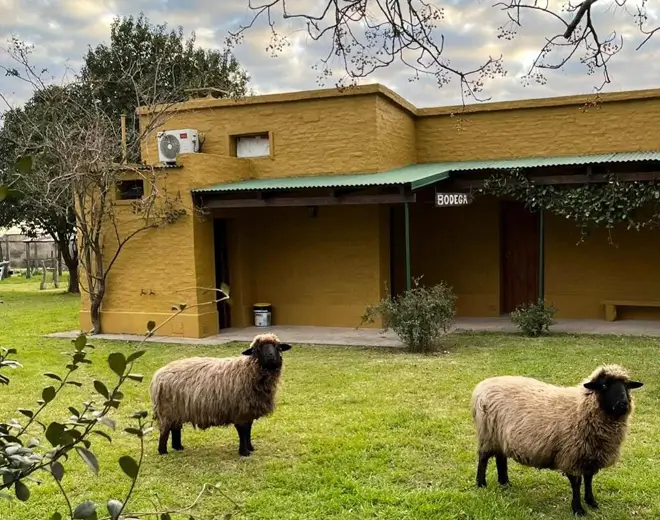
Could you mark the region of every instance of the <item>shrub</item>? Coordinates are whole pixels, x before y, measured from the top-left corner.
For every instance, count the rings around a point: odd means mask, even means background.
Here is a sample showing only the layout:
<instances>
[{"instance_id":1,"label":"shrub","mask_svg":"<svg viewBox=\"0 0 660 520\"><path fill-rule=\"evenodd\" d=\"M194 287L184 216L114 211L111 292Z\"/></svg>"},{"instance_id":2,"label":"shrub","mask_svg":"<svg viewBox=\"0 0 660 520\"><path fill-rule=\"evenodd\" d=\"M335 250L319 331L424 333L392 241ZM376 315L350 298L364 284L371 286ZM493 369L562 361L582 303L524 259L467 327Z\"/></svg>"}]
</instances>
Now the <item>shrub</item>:
<instances>
[{"instance_id":1,"label":"shrub","mask_svg":"<svg viewBox=\"0 0 660 520\"><path fill-rule=\"evenodd\" d=\"M544 331L549 331L549 326L555 323L554 316L557 310L552 304L546 305L541 298L536 303L522 304L510 313L510 319L519 329L525 335L531 337L539 337Z\"/></svg>"},{"instance_id":2,"label":"shrub","mask_svg":"<svg viewBox=\"0 0 660 520\"><path fill-rule=\"evenodd\" d=\"M362 318L362 323L373 323L376 317L380 316L383 321L384 330L393 330L408 349L414 352L429 352L435 349L440 339L454 322L456 297L451 288L442 282L436 285L428 287L419 285L420 278L415 278L413 282L413 287L393 298L389 297L382 300L377 304L368 306Z\"/></svg>"}]
</instances>

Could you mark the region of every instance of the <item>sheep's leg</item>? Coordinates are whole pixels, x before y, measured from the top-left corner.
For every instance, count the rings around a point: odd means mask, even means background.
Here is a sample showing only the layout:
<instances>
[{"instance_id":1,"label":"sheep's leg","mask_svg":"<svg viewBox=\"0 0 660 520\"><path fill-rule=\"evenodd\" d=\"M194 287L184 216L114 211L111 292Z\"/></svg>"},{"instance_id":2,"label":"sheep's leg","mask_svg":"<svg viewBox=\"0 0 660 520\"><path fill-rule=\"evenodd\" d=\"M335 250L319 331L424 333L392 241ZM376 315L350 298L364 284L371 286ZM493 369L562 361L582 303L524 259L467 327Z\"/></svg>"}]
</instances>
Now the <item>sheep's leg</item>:
<instances>
[{"instance_id":1,"label":"sheep's leg","mask_svg":"<svg viewBox=\"0 0 660 520\"><path fill-rule=\"evenodd\" d=\"M170 428L167 426L161 426L160 430L160 434L158 448L158 453L162 455L167 454L167 445L169 437L170 432Z\"/></svg>"},{"instance_id":2,"label":"sheep's leg","mask_svg":"<svg viewBox=\"0 0 660 520\"><path fill-rule=\"evenodd\" d=\"M235 427L238 433L239 437L239 456L250 456L249 446L249 436L248 429L246 424L235 424Z\"/></svg>"},{"instance_id":3,"label":"sheep's leg","mask_svg":"<svg viewBox=\"0 0 660 520\"><path fill-rule=\"evenodd\" d=\"M581 497L580 490L581 486L582 478L581 476L573 476L569 475L568 478L570 482L572 490L572 500L571 504L573 513L578 516L582 516L586 515L586 512L582 506L581 501Z\"/></svg>"},{"instance_id":4,"label":"sheep's leg","mask_svg":"<svg viewBox=\"0 0 660 520\"><path fill-rule=\"evenodd\" d=\"M593 495L593 491L592 487L593 477L594 475L591 473L584 473L585 496L584 494L585 501L589 506L595 509L598 509L598 504Z\"/></svg>"},{"instance_id":5,"label":"sheep's leg","mask_svg":"<svg viewBox=\"0 0 660 520\"><path fill-rule=\"evenodd\" d=\"M246 424L247 445L248 450L253 453L254 449L251 439L251 433L252 429L253 421L250 421L250 422Z\"/></svg>"},{"instance_id":6,"label":"sheep's leg","mask_svg":"<svg viewBox=\"0 0 660 520\"><path fill-rule=\"evenodd\" d=\"M476 479L478 487L486 487L486 472L489 460L493 455L491 452L480 452L477 470L477 477Z\"/></svg>"},{"instance_id":7,"label":"sheep's leg","mask_svg":"<svg viewBox=\"0 0 660 520\"><path fill-rule=\"evenodd\" d=\"M181 451L185 448L182 445L181 437L182 433L182 428L180 427L176 427L178 428L172 428L171 432L172 436L172 448L177 451Z\"/></svg>"},{"instance_id":8,"label":"sheep's leg","mask_svg":"<svg viewBox=\"0 0 660 520\"><path fill-rule=\"evenodd\" d=\"M498 476L498 481L500 485L505 486L509 484L508 469L507 457L501 454L496 454L495 457Z\"/></svg>"}]
</instances>

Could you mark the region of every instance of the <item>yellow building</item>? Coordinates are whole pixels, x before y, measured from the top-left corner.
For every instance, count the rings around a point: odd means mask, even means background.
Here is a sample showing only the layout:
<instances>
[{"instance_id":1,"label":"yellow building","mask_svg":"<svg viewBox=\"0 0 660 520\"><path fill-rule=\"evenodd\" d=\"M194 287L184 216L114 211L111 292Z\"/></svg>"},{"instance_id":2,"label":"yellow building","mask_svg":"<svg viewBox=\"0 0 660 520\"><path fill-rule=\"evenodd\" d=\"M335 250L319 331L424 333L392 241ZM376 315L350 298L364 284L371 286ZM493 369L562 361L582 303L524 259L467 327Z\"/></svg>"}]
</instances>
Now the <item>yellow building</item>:
<instances>
[{"instance_id":1,"label":"yellow building","mask_svg":"<svg viewBox=\"0 0 660 520\"><path fill-rule=\"evenodd\" d=\"M619 317L653 316L660 291L660 235L656 232L615 231L618 248L608 244L606 231L594 233L578 246L578 227L546 212L543 224L518 204L483 196L464 206L436 207L436 193L469 193L486 174L517 166L538 172L549 179L612 170L647 179L660 160L656 128L660 119L660 89L603 95L597 107L586 107L587 97L561 97L537 100L478 104L462 115L458 106L418 109L381 85L370 85L341 91L333 89L260 96L240 100L196 99L173 107L161 130L197 131L203 143L199 152L178 154L176 168L158 170L159 182L187 202L205 208L204 216L192 212L172 225L144 233L126 245L111 273L102 309L102 329L108 333L143 333L147 320L163 321L179 301L194 307L214 299L209 289L225 281L231 286L232 305L201 305L183 313L158 332L167 336L206 337L224 328L253 325L253 304L266 301L272 305L274 325L357 326L366 306L387 295L387 286L397 293L406 287L407 272L429 284L444 280L457 292L457 316L494 317L511 311L517 304L538 298L541 279L546 299L557 306L559 318L605 318L606 301L620 302ZM158 138L155 131L143 145L143 160L148 164L159 164ZM84 304L80 322L87 329L90 319ZM142 121L149 117L149 108L139 109ZM538 266L542 247L544 271Z\"/></svg>"}]
</instances>

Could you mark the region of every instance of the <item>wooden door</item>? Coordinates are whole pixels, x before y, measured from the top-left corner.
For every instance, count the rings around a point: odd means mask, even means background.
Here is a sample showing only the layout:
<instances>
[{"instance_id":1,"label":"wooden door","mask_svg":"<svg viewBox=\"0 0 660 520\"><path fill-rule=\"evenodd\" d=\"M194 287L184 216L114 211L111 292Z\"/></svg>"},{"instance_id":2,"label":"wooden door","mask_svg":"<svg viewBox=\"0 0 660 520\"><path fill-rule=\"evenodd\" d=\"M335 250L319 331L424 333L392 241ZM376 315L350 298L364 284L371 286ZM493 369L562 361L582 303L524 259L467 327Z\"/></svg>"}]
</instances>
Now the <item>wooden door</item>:
<instances>
[{"instance_id":1,"label":"wooden door","mask_svg":"<svg viewBox=\"0 0 660 520\"><path fill-rule=\"evenodd\" d=\"M224 219L214 219L214 241L215 263L216 288L220 288L221 284L225 283L231 287L229 272L228 255L227 221ZM219 326L221 330L231 327L231 322L230 305L225 301L216 303L219 316ZM216 293L216 299L221 297L221 293Z\"/></svg>"},{"instance_id":2,"label":"wooden door","mask_svg":"<svg viewBox=\"0 0 660 520\"><path fill-rule=\"evenodd\" d=\"M532 213L526 209L522 203L510 201L503 201L501 209L501 313L509 313L522 303L536 302L538 298L539 278L539 213Z\"/></svg>"}]
</instances>

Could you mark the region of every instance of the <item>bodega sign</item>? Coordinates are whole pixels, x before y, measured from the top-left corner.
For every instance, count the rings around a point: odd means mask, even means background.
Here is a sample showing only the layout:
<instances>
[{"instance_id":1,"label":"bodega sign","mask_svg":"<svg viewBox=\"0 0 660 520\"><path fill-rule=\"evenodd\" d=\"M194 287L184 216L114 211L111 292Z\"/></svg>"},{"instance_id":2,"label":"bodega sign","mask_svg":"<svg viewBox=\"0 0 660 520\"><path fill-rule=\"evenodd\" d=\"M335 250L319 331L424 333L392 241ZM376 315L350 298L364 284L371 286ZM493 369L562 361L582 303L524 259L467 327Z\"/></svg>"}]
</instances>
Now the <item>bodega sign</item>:
<instances>
[{"instance_id":1,"label":"bodega sign","mask_svg":"<svg viewBox=\"0 0 660 520\"><path fill-rule=\"evenodd\" d=\"M465 193L448 193L436 192L435 207L447 207L469 205L472 201L472 195Z\"/></svg>"}]
</instances>

